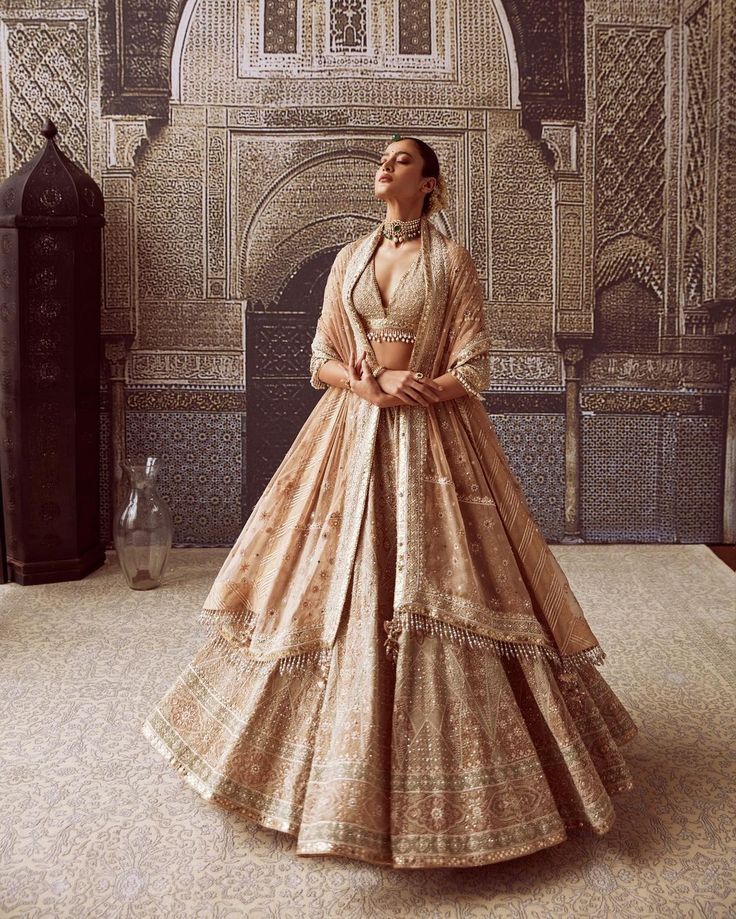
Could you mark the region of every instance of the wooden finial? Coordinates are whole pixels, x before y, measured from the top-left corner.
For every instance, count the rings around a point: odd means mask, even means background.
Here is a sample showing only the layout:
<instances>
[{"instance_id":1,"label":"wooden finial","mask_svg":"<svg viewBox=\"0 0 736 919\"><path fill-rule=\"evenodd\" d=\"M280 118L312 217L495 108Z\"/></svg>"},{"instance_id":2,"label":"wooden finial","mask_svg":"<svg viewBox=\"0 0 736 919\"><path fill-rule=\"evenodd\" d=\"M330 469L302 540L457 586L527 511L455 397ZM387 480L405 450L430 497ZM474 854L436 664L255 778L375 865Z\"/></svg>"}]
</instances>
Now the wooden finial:
<instances>
[{"instance_id":1,"label":"wooden finial","mask_svg":"<svg viewBox=\"0 0 736 919\"><path fill-rule=\"evenodd\" d=\"M55 125L48 117L45 121L40 133L50 140L58 134L58 131Z\"/></svg>"}]
</instances>

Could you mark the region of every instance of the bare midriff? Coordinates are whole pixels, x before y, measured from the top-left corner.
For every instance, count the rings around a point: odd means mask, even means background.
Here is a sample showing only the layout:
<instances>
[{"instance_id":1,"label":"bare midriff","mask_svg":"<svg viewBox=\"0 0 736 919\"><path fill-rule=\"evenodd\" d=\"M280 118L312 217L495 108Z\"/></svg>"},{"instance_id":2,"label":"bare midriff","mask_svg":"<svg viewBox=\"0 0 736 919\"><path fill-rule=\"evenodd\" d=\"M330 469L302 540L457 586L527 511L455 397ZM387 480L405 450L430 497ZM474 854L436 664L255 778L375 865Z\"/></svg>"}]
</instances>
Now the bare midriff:
<instances>
[{"instance_id":1,"label":"bare midriff","mask_svg":"<svg viewBox=\"0 0 736 919\"><path fill-rule=\"evenodd\" d=\"M408 342L384 341L371 341L374 353L379 365L392 370L404 370L408 368L414 343Z\"/></svg>"}]
</instances>

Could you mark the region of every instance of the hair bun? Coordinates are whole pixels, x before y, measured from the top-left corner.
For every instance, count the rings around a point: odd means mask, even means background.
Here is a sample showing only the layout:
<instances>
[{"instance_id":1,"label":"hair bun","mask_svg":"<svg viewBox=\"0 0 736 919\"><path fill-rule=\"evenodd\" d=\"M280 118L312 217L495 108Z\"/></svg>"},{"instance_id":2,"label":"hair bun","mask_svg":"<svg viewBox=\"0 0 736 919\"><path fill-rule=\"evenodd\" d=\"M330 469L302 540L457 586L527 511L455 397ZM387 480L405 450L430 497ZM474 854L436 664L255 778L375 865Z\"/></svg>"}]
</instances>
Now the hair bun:
<instances>
[{"instance_id":1,"label":"hair bun","mask_svg":"<svg viewBox=\"0 0 736 919\"><path fill-rule=\"evenodd\" d=\"M429 194L428 203L427 207L424 213L428 216L439 211L446 209L448 204L446 183L441 172L437 177L437 181L435 186Z\"/></svg>"}]
</instances>

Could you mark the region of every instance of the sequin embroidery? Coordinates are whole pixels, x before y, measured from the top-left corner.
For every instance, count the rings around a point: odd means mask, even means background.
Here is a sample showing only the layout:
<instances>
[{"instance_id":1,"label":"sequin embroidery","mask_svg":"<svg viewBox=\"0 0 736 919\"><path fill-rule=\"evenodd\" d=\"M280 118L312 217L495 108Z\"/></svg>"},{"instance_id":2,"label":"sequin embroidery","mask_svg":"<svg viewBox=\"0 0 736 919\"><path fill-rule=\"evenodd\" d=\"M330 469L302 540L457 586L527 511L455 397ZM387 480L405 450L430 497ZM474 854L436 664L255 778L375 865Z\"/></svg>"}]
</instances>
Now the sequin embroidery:
<instances>
[{"instance_id":1,"label":"sequin embroidery","mask_svg":"<svg viewBox=\"0 0 736 919\"><path fill-rule=\"evenodd\" d=\"M353 299L356 310L366 325L367 339L379 341L399 341L414 342L425 299L425 280L422 265L421 251L419 251L410 266L400 279L385 309L375 273L375 252L359 277L353 291Z\"/></svg>"}]
</instances>

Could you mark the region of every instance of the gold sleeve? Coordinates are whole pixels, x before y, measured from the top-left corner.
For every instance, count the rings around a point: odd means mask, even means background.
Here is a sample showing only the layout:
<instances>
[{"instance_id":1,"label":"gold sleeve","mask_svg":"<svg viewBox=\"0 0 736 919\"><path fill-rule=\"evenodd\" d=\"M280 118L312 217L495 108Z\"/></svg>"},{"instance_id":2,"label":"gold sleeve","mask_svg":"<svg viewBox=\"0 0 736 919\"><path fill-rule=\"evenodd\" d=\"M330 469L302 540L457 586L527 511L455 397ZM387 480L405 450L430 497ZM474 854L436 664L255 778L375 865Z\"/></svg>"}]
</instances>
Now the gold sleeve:
<instances>
[{"instance_id":1,"label":"gold sleeve","mask_svg":"<svg viewBox=\"0 0 736 919\"><path fill-rule=\"evenodd\" d=\"M450 275L448 295L448 308L454 311L456 317L452 327L452 336L447 371L457 378L471 396L482 401L482 393L490 384L490 354L492 343L487 324L483 289L470 253L464 247L458 246L450 262Z\"/></svg>"},{"instance_id":2,"label":"gold sleeve","mask_svg":"<svg viewBox=\"0 0 736 919\"><path fill-rule=\"evenodd\" d=\"M317 374L321 366L328 360L343 361L337 349L339 338L337 316L339 311L346 258L346 251L344 247L337 255L330 271L325 288L321 312L317 321L315 334L311 343L311 351L309 367L310 381L311 386L316 389L326 389L329 385L320 380Z\"/></svg>"}]
</instances>

